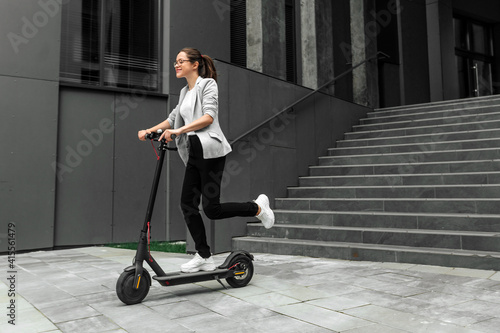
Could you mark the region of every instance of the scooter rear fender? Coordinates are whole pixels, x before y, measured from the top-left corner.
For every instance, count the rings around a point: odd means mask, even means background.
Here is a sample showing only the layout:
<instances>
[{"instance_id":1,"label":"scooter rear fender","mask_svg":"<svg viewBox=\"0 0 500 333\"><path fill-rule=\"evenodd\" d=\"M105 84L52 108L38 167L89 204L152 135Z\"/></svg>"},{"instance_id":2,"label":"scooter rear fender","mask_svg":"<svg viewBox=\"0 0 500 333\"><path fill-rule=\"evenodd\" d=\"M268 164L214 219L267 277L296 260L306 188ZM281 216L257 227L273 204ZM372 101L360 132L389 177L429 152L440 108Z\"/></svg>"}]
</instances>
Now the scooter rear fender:
<instances>
[{"instance_id":1,"label":"scooter rear fender","mask_svg":"<svg viewBox=\"0 0 500 333\"><path fill-rule=\"evenodd\" d=\"M236 250L238 251L233 251L218 268L221 269L227 269L229 268L229 264L232 260L234 258L241 255L245 255L246 256L253 261L254 259L253 255L248 252L244 250Z\"/></svg>"}]
</instances>

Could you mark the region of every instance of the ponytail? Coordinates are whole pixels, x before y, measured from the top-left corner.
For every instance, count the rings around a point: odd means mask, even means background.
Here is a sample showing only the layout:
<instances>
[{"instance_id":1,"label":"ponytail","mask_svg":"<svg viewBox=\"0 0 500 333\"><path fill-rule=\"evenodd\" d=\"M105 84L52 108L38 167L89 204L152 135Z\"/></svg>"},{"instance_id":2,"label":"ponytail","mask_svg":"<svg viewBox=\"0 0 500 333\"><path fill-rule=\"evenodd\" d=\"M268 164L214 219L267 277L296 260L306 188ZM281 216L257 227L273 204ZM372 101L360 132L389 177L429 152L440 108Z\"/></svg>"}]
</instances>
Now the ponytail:
<instances>
[{"instance_id":1,"label":"ponytail","mask_svg":"<svg viewBox=\"0 0 500 333\"><path fill-rule=\"evenodd\" d=\"M179 52L184 52L187 56L188 60L193 63L197 61L199 64L198 69L198 73L201 77L206 78L211 78L217 81L217 74L216 70L215 65L212 58L207 55L202 55L199 50L192 48L184 48Z\"/></svg>"},{"instance_id":2,"label":"ponytail","mask_svg":"<svg viewBox=\"0 0 500 333\"><path fill-rule=\"evenodd\" d=\"M216 70L215 65L212 58L206 55L201 55L203 65L199 67L199 74L204 78L213 78L216 82L217 80L217 74Z\"/></svg>"}]
</instances>

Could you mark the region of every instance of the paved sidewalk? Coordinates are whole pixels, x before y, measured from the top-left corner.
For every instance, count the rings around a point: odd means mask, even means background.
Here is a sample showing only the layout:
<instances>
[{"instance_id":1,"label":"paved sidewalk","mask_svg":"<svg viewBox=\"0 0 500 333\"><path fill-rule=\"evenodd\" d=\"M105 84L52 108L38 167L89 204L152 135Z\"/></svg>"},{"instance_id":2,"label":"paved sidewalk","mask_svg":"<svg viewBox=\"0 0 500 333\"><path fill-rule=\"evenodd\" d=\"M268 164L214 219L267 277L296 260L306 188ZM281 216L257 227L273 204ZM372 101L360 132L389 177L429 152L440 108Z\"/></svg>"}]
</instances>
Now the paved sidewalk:
<instances>
[{"instance_id":1,"label":"paved sidewalk","mask_svg":"<svg viewBox=\"0 0 500 333\"><path fill-rule=\"evenodd\" d=\"M86 248L20 254L16 258L14 286L17 294L15 301L15 326L9 325L9 289L8 258L0 255L0 268L4 273L0 285L0 302L2 310L0 332L68 332L73 333L122 332L274 332L318 332L374 333L417 332L500 332L500 272L417 265L344 261L293 256L255 254L255 276L246 288L225 290L215 281L169 287L162 287L154 280L149 294L141 304L126 307L115 295L115 284L122 269L131 263L134 251L101 247ZM180 254L154 253L155 258L166 271L175 271L191 256ZM215 256L216 263L221 263L226 255Z\"/></svg>"}]
</instances>

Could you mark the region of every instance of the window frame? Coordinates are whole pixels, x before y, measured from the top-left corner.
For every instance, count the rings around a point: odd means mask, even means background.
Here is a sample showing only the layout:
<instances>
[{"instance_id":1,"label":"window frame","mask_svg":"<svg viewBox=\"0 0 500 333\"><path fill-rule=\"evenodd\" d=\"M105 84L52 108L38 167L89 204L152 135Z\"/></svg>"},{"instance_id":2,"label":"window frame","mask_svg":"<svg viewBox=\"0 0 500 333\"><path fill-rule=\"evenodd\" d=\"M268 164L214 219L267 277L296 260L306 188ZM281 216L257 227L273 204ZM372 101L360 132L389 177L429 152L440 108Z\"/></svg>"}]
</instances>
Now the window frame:
<instances>
[{"instance_id":1,"label":"window frame","mask_svg":"<svg viewBox=\"0 0 500 333\"><path fill-rule=\"evenodd\" d=\"M164 34L163 30L164 22L162 12L163 14L163 1L159 0L150 0L156 2L155 4L157 12L158 29L156 38L157 48L157 57L158 61L157 78L158 82L155 90L143 89L136 87L116 87L105 84L104 74L105 72L105 65L104 61L106 46L106 31L105 27L107 22L106 13L106 0L99 0L99 76L98 85L81 82L81 83L66 81L59 76L59 83L61 86L74 87L89 89L115 92L132 93L135 91L141 91L141 94L155 96L167 96L168 94L163 93L163 71L164 67L163 60L163 40ZM61 27L63 26L65 20L62 20Z\"/></svg>"},{"instance_id":2,"label":"window frame","mask_svg":"<svg viewBox=\"0 0 500 333\"><path fill-rule=\"evenodd\" d=\"M466 48L458 47L460 46L455 45L455 50L457 54L464 55L471 57L477 58L478 60L490 62L492 61L494 56L493 39L492 27L488 23L479 21L469 17L455 13L453 16L453 20L458 20L465 24L466 44ZM471 30L473 24L483 27L487 33L487 41L485 41L485 45L487 48L487 52L483 53L473 50L473 45L471 45L471 36L472 32ZM455 44L456 42L456 36L455 38Z\"/></svg>"}]
</instances>

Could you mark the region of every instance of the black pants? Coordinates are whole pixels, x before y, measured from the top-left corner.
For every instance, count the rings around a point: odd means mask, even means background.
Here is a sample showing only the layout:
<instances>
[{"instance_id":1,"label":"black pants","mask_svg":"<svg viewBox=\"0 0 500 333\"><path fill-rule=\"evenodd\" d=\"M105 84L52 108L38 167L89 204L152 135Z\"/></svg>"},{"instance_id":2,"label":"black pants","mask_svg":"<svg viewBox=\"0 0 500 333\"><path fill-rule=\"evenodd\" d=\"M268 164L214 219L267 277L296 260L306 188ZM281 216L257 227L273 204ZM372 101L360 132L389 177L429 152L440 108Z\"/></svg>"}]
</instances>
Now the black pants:
<instances>
[{"instance_id":1,"label":"black pants","mask_svg":"<svg viewBox=\"0 0 500 333\"><path fill-rule=\"evenodd\" d=\"M181 197L181 208L190 233L194 240L196 249L201 257L206 258L211 256L210 248L207 242L204 224L199 210L200 198L202 198L203 209L207 217L214 220L239 216L242 217L251 217L256 215L258 211L258 206L255 202L237 203L220 203L220 189L225 163L225 157L210 159L203 159L203 149L198 136L189 136L190 149L188 162L186 168Z\"/></svg>"}]
</instances>

